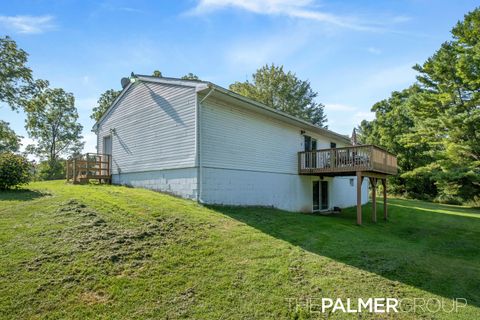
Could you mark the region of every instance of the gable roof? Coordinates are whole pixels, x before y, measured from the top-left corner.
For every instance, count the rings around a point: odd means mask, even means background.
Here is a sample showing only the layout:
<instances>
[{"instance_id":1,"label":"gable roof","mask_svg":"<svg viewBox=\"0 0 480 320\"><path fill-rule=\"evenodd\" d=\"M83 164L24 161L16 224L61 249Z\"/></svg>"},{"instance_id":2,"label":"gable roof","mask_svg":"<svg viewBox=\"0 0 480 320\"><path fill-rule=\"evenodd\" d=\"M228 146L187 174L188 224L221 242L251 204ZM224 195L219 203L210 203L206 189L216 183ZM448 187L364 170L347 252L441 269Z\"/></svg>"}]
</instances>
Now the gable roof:
<instances>
[{"instance_id":1,"label":"gable roof","mask_svg":"<svg viewBox=\"0 0 480 320\"><path fill-rule=\"evenodd\" d=\"M215 84L207 81L182 79L165 77L159 77L144 75L135 75L137 81L184 86L195 88L197 93L211 91L216 91L224 95L250 105L255 108L285 121L294 123L300 126L317 133L341 140L345 143L351 144L351 141L349 137L315 125L307 121L278 110L269 107L261 103L241 95ZM116 98L112 104L102 116L95 124L92 129L95 132L98 126L131 87L133 83L129 83L122 91L120 95Z\"/></svg>"}]
</instances>

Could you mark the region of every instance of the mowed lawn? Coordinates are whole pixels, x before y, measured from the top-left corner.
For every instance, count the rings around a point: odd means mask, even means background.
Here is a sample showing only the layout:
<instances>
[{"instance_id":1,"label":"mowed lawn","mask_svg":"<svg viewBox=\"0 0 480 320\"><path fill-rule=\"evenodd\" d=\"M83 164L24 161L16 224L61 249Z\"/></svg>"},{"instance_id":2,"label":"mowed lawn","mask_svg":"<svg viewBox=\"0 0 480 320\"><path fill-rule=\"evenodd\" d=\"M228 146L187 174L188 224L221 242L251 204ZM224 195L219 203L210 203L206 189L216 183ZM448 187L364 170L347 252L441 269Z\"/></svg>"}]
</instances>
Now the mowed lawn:
<instances>
[{"instance_id":1,"label":"mowed lawn","mask_svg":"<svg viewBox=\"0 0 480 320\"><path fill-rule=\"evenodd\" d=\"M0 193L0 319L75 318L128 319L190 319L317 318L472 319L480 319L480 211L468 208L397 199L390 201L390 222L370 223L370 205L364 208L364 227L355 226L355 209L344 210L339 216L325 216L291 213L265 208L205 207L193 202L146 190L104 185L75 186L56 181L30 184L27 190ZM326 314L309 313L305 303L324 297L350 299L377 297L443 299L448 306L454 297L467 299L469 305L456 312L429 312L420 308L413 312L390 315L332 313ZM296 301L303 304L304 308L292 308Z\"/></svg>"}]
</instances>

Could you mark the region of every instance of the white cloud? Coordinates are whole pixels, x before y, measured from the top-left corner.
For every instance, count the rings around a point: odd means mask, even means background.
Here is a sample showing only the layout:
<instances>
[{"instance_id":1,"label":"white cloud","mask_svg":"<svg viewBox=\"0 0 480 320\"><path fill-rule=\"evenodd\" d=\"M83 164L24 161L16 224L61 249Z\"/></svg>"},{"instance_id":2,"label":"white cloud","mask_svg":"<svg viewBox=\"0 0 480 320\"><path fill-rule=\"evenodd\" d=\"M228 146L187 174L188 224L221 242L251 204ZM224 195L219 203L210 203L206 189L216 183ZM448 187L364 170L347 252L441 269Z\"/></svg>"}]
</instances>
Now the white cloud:
<instances>
[{"instance_id":1,"label":"white cloud","mask_svg":"<svg viewBox=\"0 0 480 320\"><path fill-rule=\"evenodd\" d=\"M363 111L359 111L355 113L354 114L352 118L352 124L357 125L363 120L367 120L370 121L374 119L375 117L375 113L373 112L367 111L369 112Z\"/></svg>"},{"instance_id":2,"label":"white cloud","mask_svg":"<svg viewBox=\"0 0 480 320\"><path fill-rule=\"evenodd\" d=\"M227 47L225 54L225 60L228 64L244 70L251 70L257 68L260 66L273 61L278 62L282 61L292 55L303 47L308 42L309 36L307 33L301 33L296 32L289 34L283 33L281 36L250 37L247 39L237 40Z\"/></svg>"},{"instance_id":3,"label":"white cloud","mask_svg":"<svg viewBox=\"0 0 480 320\"><path fill-rule=\"evenodd\" d=\"M6 28L14 32L24 34L37 34L45 32L51 30L55 28L54 21L53 23L54 17L49 15L38 16L22 15L15 16L0 16L0 24Z\"/></svg>"},{"instance_id":4,"label":"white cloud","mask_svg":"<svg viewBox=\"0 0 480 320\"><path fill-rule=\"evenodd\" d=\"M83 134L85 143L83 151L85 153L96 153L97 137L95 133L93 132L84 132Z\"/></svg>"},{"instance_id":5,"label":"white cloud","mask_svg":"<svg viewBox=\"0 0 480 320\"><path fill-rule=\"evenodd\" d=\"M367 51L370 53L377 55L381 54L382 52L381 50L375 47L369 47L368 49L367 47Z\"/></svg>"},{"instance_id":6,"label":"white cloud","mask_svg":"<svg viewBox=\"0 0 480 320\"><path fill-rule=\"evenodd\" d=\"M341 104L326 104L326 113L328 121L328 125L330 129L336 132L343 134L350 134L354 127L358 126L362 120L367 120L372 121L375 117L375 113L368 111L364 111L360 108L350 106ZM335 109L330 108L334 106Z\"/></svg>"},{"instance_id":7,"label":"white cloud","mask_svg":"<svg viewBox=\"0 0 480 320\"><path fill-rule=\"evenodd\" d=\"M35 141L32 139L28 137L22 137L20 141L21 146L20 147L20 152L25 152L26 147L29 145L36 145ZM39 159L38 157L32 154L28 153L27 156L27 158L31 161L33 160L38 161Z\"/></svg>"},{"instance_id":8,"label":"white cloud","mask_svg":"<svg viewBox=\"0 0 480 320\"><path fill-rule=\"evenodd\" d=\"M348 17L334 14L317 10L312 0L265 0L261 1L253 0L199 0L197 6L187 13L191 14L202 15L224 8L235 8L240 9L254 13L264 15L268 15L287 16L293 18L313 20L335 26L358 30L370 31L381 30L371 24L366 23L354 17Z\"/></svg>"}]
</instances>

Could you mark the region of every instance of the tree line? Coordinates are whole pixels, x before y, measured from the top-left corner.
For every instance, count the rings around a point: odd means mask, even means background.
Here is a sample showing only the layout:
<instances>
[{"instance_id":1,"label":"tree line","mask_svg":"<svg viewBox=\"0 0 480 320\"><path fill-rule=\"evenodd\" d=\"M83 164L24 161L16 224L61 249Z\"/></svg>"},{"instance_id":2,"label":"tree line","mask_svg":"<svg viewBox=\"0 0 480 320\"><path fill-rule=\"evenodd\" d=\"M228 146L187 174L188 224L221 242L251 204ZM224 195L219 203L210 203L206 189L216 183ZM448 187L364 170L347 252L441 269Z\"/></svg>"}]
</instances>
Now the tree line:
<instances>
[{"instance_id":1,"label":"tree line","mask_svg":"<svg viewBox=\"0 0 480 320\"><path fill-rule=\"evenodd\" d=\"M390 97L373 105L372 110L376 114L373 121L363 121L359 127L360 137L363 143L379 145L398 155L399 175L390 179L395 193L411 197L455 204L464 203L480 204L480 7L465 15L464 20L458 22L451 31L452 39L443 43L437 51L422 64L418 64L413 67L418 73L416 82L404 90L393 92Z\"/></svg>"},{"instance_id":2,"label":"tree line","mask_svg":"<svg viewBox=\"0 0 480 320\"><path fill-rule=\"evenodd\" d=\"M0 37L0 102L4 103L15 111L23 110L26 116L25 128L29 136L34 140L35 144L26 146L26 152L38 156L42 161L39 167L40 171L39 177L45 179L60 178L63 163L59 158L65 154L73 154L82 150L84 144L81 133L83 128L78 122L78 113L75 107L73 94L66 92L60 88L52 88L47 80L34 79L32 71L27 65L28 54L17 46L16 42L9 37ZM21 137L16 134L9 126L8 122L0 120L0 162L2 166L0 170L0 189L8 188L9 183L17 180L12 172L20 172L21 181L28 180L31 174L32 168L23 156L12 154L19 151Z\"/></svg>"}]
</instances>

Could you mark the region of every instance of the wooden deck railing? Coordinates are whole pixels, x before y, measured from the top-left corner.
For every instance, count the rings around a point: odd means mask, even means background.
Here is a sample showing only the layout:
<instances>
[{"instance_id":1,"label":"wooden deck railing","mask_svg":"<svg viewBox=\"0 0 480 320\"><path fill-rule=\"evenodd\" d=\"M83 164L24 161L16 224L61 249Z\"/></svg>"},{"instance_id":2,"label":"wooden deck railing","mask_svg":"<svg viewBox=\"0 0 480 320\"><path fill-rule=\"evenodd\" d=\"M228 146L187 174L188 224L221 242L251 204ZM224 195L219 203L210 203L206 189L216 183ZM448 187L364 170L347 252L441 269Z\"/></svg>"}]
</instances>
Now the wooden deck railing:
<instances>
[{"instance_id":1,"label":"wooden deck railing","mask_svg":"<svg viewBox=\"0 0 480 320\"><path fill-rule=\"evenodd\" d=\"M392 175L396 175L398 171L397 166L397 160L396 156L383 149L373 145L363 145L341 148L325 149L298 153L298 162L299 174L314 174L321 173L330 174L346 172L365 171L370 171Z\"/></svg>"},{"instance_id":2,"label":"wooden deck railing","mask_svg":"<svg viewBox=\"0 0 480 320\"><path fill-rule=\"evenodd\" d=\"M88 180L93 179L105 180L105 182L110 182L111 176L111 156L107 154L86 153L88 154L78 155L66 160L66 178L69 182L71 178L74 183L81 183L88 182Z\"/></svg>"}]
</instances>

